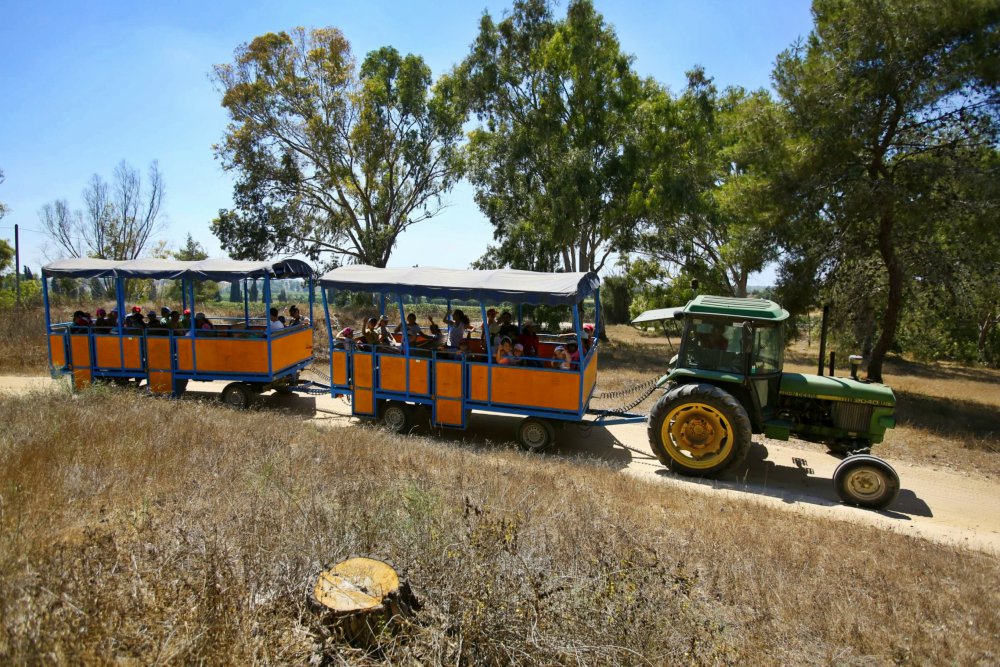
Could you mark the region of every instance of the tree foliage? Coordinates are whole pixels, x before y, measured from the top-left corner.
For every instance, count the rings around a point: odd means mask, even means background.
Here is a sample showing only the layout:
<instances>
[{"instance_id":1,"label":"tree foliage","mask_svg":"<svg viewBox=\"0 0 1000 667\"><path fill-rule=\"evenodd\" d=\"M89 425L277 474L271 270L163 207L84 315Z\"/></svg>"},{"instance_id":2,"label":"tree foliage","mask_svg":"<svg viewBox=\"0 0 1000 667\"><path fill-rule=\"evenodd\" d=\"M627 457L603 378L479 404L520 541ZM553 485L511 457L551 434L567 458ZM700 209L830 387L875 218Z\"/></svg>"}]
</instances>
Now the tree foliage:
<instances>
[{"instance_id":1,"label":"tree foliage","mask_svg":"<svg viewBox=\"0 0 1000 667\"><path fill-rule=\"evenodd\" d=\"M57 253L71 257L92 257L105 259L130 260L142 256L151 238L162 226L161 210L164 193L164 182L156 160L150 164L145 184L139 172L122 160L114 170L111 183L95 173L83 192L84 209L73 211L65 198L43 205L39 215L44 230L57 247Z\"/></svg>"},{"instance_id":2,"label":"tree foliage","mask_svg":"<svg viewBox=\"0 0 1000 667\"><path fill-rule=\"evenodd\" d=\"M235 172L234 210L222 210L212 226L223 247L237 258L260 258L283 251L303 252L315 258L325 253L354 262L385 266L402 231L436 214L441 208L441 196L449 190L455 179L452 163L463 117L443 95L432 94L430 70L418 55L403 56L389 46L369 53L358 69L343 33L334 28L297 30L265 34L238 48L233 63L216 65L213 74L231 121L216 152L226 169Z\"/></svg>"},{"instance_id":3,"label":"tree foliage","mask_svg":"<svg viewBox=\"0 0 1000 667\"><path fill-rule=\"evenodd\" d=\"M797 196L782 237L788 252L785 275L788 280L809 282L818 278L867 300L861 316L877 318L877 330L869 364L869 377L881 380L883 359L894 342L908 295L923 267L930 267L950 229L959 203L952 196L954 183L981 177L986 155L996 147L1000 61L997 57L1000 4L987 0L814 0L815 28L808 38L779 56L774 75L777 89L788 110L799 158L793 173Z\"/></svg>"},{"instance_id":4,"label":"tree foliage","mask_svg":"<svg viewBox=\"0 0 1000 667\"><path fill-rule=\"evenodd\" d=\"M771 235L780 214L771 189L771 174L785 157L780 109L765 91L748 92L738 87L728 88L720 94L700 67L688 73L688 87L676 101L664 92L640 114L643 155L648 165L641 200L647 216L635 242L635 250L658 263L662 274L674 277L683 272L684 284L697 277L707 291L735 296L746 296L749 274L760 271L778 256Z\"/></svg>"},{"instance_id":5,"label":"tree foliage","mask_svg":"<svg viewBox=\"0 0 1000 667\"><path fill-rule=\"evenodd\" d=\"M9 211L9 207L0 200L0 221L7 215ZM5 181L5 177L4 173L2 169L0 169L0 185Z\"/></svg>"},{"instance_id":6,"label":"tree foliage","mask_svg":"<svg viewBox=\"0 0 1000 667\"><path fill-rule=\"evenodd\" d=\"M182 261L200 261L208 258L208 254L200 243L194 240L192 235L189 232L186 237L185 244L179 250L172 252L173 258Z\"/></svg>"},{"instance_id":7,"label":"tree foliage","mask_svg":"<svg viewBox=\"0 0 1000 667\"><path fill-rule=\"evenodd\" d=\"M470 133L466 156L466 173L474 186L476 203L493 225L496 244L476 263L483 267L509 266L538 270L599 270L638 218L629 201L640 167L635 151L634 115L656 86L639 78L632 69L632 58L622 52L616 34L588 0L570 1L565 19L557 20L544 0L516 0L508 17L498 23L485 14L470 54L443 83L461 89L466 104L482 123Z\"/></svg>"},{"instance_id":8,"label":"tree foliage","mask_svg":"<svg viewBox=\"0 0 1000 667\"><path fill-rule=\"evenodd\" d=\"M15 250L6 240L0 239L0 274L6 271L8 267L12 265L13 260L15 256Z\"/></svg>"}]
</instances>

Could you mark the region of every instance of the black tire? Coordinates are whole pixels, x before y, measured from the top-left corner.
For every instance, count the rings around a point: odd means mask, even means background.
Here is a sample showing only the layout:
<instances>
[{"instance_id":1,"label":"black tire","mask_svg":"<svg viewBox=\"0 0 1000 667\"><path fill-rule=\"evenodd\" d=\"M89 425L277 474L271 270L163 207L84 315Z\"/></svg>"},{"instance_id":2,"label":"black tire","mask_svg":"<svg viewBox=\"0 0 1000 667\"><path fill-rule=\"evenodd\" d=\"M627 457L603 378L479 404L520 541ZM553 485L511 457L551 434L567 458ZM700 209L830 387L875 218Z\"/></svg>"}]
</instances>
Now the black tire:
<instances>
[{"instance_id":1,"label":"black tire","mask_svg":"<svg viewBox=\"0 0 1000 667\"><path fill-rule=\"evenodd\" d=\"M848 457L841 462L834 471L833 480L836 491L841 500L845 503L872 509L882 509L892 504L898 496L900 485L898 474L888 463L877 457L865 454L861 454Z\"/></svg>"},{"instance_id":2,"label":"black tire","mask_svg":"<svg viewBox=\"0 0 1000 667\"><path fill-rule=\"evenodd\" d=\"M235 409L245 410L250 408L257 399L257 394L251 386L246 383L240 382L233 382L226 386L223 390L221 398L226 405Z\"/></svg>"},{"instance_id":3,"label":"black tire","mask_svg":"<svg viewBox=\"0 0 1000 667\"><path fill-rule=\"evenodd\" d=\"M745 460L750 448L752 428L747 412L734 396L715 386L699 382L675 387L664 394L651 411L648 423L648 436L651 447L658 459L669 469L683 475L705 477L715 475L732 466L738 465Z\"/></svg>"},{"instance_id":4,"label":"black tire","mask_svg":"<svg viewBox=\"0 0 1000 667\"><path fill-rule=\"evenodd\" d=\"M527 417L519 423L517 433L517 440L522 449L529 452L538 453L548 448L554 441L555 433L552 424L547 420L535 417Z\"/></svg>"},{"instance_id":5,"label":"black tire","mask_svg":"<svg viewBox=\"0 0 1000 667\"><path fill-rule=\"evenodd\" d=\"M384 427L392 432L401 434L408 433L411 428L413 420L411 406L404 402L398 401L389 401L384 403L380 411L380 418Z\"/></svg>"}]
</instances>

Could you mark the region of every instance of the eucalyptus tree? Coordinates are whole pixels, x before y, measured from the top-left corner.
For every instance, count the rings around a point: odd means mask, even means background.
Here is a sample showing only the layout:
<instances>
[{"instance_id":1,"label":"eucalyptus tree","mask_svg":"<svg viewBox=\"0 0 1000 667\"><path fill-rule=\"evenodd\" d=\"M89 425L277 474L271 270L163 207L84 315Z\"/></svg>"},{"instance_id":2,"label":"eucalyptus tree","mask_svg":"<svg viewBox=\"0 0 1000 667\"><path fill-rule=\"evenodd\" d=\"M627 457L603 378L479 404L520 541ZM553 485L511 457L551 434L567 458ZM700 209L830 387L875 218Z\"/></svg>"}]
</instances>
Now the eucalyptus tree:
<instances>
[{"instance_id":1,"label":"eucalyptus tree","mask_svg":"<svg viewBox=\"0 0 1000 667\"><path fill-rule=\"evenodd\" d=\"M643 212L630 201L642 165L636 150L636 113L658 87L638 77L632 67L632 57L622 52L617 36L589 0L571 0L564 19L554 18L549 3L539 0L516 0L509 15L498 23L488 14L483 16L470 54L444 82L459 92L480 123L470 134L465 156L465 172L475 188L475 201L494 227L495 245L476 263L482 267L507 266L526 269L583 271L601 269L641 218Z\"/></svg>"},{"instance_id":2,"label":"eucalyptus tree","mask_svg":"<svg viewBox=\"0 0 1000 667\"><path fill-rule=\"evenodd\" d=\"M236 49L233 63L216 65L212 73L231 121L215 150L225 169L235 173L234 210L221 210L212 228L224 248L237 258L257 258L285 251L302 252L314 257L332 253L334 262L346 261L385 266L402 231L435 215L456 178L454 159L464 114L443 95L435 94L430 70L420 56L400 54L389 46L369 53L358 68L346 38L335 28L295 30L262 35Z\"/></svg>"}]
</instances>

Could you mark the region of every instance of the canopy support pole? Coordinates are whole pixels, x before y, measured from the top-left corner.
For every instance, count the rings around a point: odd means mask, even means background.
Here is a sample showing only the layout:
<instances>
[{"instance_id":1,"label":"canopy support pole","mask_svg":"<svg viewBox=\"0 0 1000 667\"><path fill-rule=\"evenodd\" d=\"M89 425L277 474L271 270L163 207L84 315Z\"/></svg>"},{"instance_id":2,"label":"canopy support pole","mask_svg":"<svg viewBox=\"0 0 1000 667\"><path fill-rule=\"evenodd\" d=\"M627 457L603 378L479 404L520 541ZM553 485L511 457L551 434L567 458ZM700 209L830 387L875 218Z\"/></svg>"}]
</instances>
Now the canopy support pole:
<instances>
[{"instance_id":1,"label":"canopy support pole","mask_svg":"<svg viewBox=\"0 0 1000 667\"><path fill-rule=\"evenodd\" d=\"M271 376L273 374L272 347L272 336L273 332L271 328L270 316L271 302L270 277L269 274L265 274L263 280L263 289L265 304L265 321L267 345L268 377L269 381L273 379Z\"/></svg>"},{"instance_id":2,"label":"canopy support pole","mask_svg":"<svg viewBox=\"0 0 1000 667\"><path fill-rule=\"evenodd\" d=\"M42 276L42 287L43 301L45 313L45 317L46 333L47 337L51 335L51 328L50 307L47 283L48 285L48 280L43 271ZM53 368L51 344L51 338L49 338L47 347L49 359L50 373Z\"/></svg>"}]
</instances>

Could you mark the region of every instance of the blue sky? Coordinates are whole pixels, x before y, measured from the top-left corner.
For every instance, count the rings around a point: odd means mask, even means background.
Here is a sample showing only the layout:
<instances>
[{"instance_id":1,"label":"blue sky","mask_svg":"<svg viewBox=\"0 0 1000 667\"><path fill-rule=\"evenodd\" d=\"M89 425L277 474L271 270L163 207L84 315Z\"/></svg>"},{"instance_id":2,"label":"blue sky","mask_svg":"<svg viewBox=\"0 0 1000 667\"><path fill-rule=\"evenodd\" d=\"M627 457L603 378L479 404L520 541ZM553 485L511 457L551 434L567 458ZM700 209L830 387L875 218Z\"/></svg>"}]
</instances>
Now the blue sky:
<instances>
[{"instance_id":1,"label":"blue sky","mask_svg":"<svg viewBox=\"0 0 1000 667\"><path fill-rule=\"evenodd\" d=\"M358 58L383 44L423 56L436 77L466 56L483 11L501 18L511 3L476 0L328 2L184 1L159 3L23 0L0 0L0 167L5 173L0 198L12 210L0 223L0 237L13 242L13 224L21 225L22 262L35 269L47 260L37 210L54 199L66 198L75 209L82 205L81 192L93 172L109 178L116 164L124 159L144 172L150 160L158 160L166 184L165 211L167 226L159 237L177 248L189 232L215 256L222 253L208 225L219 209L231 206L231 180L213 157L212 145L221 139L227 119L208 75L213 64L231 61L234 48L260 34L296 27L340 27ZM809 2L802 0L671 0L658 2L595 0L595 6L614 27L625 52L635 55L635 69L679 92L692 65L701 64L720 86L768 87L775 56L812 29ZM399 238L390 266L433 265L463 268L481 255L492 238L492 228L473 203L472 189L463 182L448 196L449 207L433 220L416 225ZM555 14L563 16L566 2L560 2Z\"/></svg>"}]
</instances>

